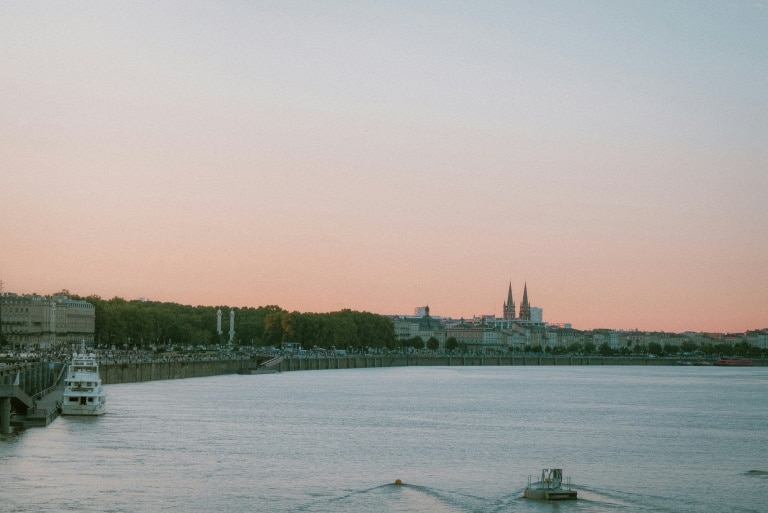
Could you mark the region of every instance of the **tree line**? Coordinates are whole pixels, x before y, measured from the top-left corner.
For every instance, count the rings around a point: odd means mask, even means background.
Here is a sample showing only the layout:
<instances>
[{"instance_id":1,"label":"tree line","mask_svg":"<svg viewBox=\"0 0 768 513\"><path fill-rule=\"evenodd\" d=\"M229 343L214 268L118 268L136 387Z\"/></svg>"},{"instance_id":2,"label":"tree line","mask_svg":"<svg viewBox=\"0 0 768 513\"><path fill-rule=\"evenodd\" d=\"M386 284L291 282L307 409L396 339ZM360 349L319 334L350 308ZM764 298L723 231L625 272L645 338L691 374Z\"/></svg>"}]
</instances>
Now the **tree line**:
<instances>
[{"instance_id":1,"label":"tree line","mask_svg":"<svg viewBox=\"0 0 768 513\"><path fill-rule=\"evenodd\" d=\"M661 344L657 342L651 342L647 344L637 344L632 347L613 348L607 343L597 345L591 342L583 344L575 343L567 347L544 347L537 345L532 346L526 345L524 351L536 353L567 354L581 353L587 355L616 356L645 356L649 355L661 357L675 357L679 356L694 357L715 357L727 355L749 358L763 358L766 350L753 346L744 340L733 345L721 342L715 343L706 342L700 343L692 341L684 341L679 345L669 343Z\"/></svg>"},{"instance_id":2,"label":"tree line","mask_svg":"<svg viewBox=\"0 0 768 513\"><path fill-rule=\"evenodd\" d=\"M346 310L328 313L311 313L289 312L275 305L257 307L193 306L162 302L129 300L117 297L106 300L97 296L73 297L95 305L95 343L102 347L137 348L159 347L168 345L181 346L206 346L223 344L229 342L229 311L235 311L235 344L241 346L279 346L284 342L298 343L307 348L318 347L327 349L336 348L341 349L365 347L390 348L395 345L394 325L389 318L376 314ZM221 336L217 331L217 311L222 310Z\"/></svg>"}]
</instances>

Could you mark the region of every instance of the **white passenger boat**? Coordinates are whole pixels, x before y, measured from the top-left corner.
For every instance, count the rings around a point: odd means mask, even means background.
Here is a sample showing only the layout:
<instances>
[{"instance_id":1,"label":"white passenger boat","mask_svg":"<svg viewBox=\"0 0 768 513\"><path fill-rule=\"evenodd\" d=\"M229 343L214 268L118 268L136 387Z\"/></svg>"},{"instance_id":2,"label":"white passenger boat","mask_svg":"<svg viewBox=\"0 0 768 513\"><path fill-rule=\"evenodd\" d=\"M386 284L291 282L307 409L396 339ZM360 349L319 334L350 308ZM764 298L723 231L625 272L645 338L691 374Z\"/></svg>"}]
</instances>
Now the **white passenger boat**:
<instances>
[{"instance_id":1,"label":"white passenger boat","mask_svg":"<svg viewBox=\"0 0 768 513\"><path fill-rule=\"evenodd\" d=\"M99 367L94 353L87 354L83 343L80 354L75 352L69 365L65 381L61 411L62 415L99 415L105 412L106 396L99 373Z\"/></svg>"},{"instance_id":2,"label":"white passenger boat","mask_svg":"<svg viewBox=\"0 0 768 513\"><path fill-rule=\"evenodd\" d=\"M570 487L570 479L566 484L566 488L563 487L563 476L562 469L543 469L540 480L532 483L532 479L529 475L528 484L524 491L524 498L536 500L573 500L577 499L577 492Z\"/></svg>"}]
</instances>

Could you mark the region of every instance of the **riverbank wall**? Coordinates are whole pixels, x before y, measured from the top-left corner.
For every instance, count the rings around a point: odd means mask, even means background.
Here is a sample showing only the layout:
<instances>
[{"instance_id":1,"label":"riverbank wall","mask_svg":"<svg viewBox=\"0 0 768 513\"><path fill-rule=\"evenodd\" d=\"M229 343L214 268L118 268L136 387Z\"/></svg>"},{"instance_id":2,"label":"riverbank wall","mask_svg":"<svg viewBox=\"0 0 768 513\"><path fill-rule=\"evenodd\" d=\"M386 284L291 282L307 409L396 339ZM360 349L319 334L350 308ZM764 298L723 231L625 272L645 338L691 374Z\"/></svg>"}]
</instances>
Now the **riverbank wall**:
<instances>
[{"instance_id":1,"label":"riverbank wall","mask_svg":"<svg viewBox=\"0 0 768 513\"><path fill-rule=\"evenodd\" d=\"M581 356L432 356L351 355L345 356L299 358L286 357L270 369L282 372L317 370L420 366L620 366L669 366L680 365L680 360L672 358L652 358ZM257 359L202 361L140 362L122 363L101 363L100 367L103 384L114 384L232 374L256 368L270 357L264 357ZM755 366L768 365L767 361L754 361Z\"/></svg>"},{"instance_id":2,"label":"riverbank wall","mask_svg":"<svg viewBox=\"0 0 768 513\"><path fill-rule=\"evenodd\" d=\"M624 365L663 366L678 365L677 359L648 358L595 357L547 356L420 356L358 356L315 358L285 358L275 369L282 371L344 369L380 367L427 366L555 366L584 365Z\"/></svg>"},{"instance_id":3,"label":"riverbank wall","mask_svg":"<svg viewBox=\"0 0 768 513\"><path fill-rule=\"evenodd\" d=\"M100 363L100 374L103 385L174 379L180 379L211 376L237 373L241 370L256 366L254 361L247 360L213 360L209 361L179 361L157 362L107 363Z\"/></svg>"}]
</instances>

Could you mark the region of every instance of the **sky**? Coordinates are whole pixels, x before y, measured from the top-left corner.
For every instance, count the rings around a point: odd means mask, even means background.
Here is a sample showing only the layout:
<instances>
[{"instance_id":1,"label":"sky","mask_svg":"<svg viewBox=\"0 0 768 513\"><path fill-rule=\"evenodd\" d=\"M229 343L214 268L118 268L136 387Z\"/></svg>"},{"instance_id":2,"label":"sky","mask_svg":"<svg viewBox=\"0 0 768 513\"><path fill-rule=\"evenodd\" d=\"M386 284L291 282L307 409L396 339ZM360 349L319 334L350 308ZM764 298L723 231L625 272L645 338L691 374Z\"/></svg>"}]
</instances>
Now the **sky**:
<instances>
[{"instance_id":1,"label":"sky","mask_svg":"<svg viewBox=\"0 0 768 513\"><path fill-rule=\"evenodd\" d=\"M293 312L328 312L347 308L384 314L412 314L415 307L429 305L433 316L501 315L510 282L518 307L526 284L531 305L542 308L545 321L586 329L729 332L768 328L768 2L760 1L309 1L3 2L0 29L0 273L5 292L51 294L67 288L72 294L234 307L277 305Z\"/></svg>"}]
</instances>

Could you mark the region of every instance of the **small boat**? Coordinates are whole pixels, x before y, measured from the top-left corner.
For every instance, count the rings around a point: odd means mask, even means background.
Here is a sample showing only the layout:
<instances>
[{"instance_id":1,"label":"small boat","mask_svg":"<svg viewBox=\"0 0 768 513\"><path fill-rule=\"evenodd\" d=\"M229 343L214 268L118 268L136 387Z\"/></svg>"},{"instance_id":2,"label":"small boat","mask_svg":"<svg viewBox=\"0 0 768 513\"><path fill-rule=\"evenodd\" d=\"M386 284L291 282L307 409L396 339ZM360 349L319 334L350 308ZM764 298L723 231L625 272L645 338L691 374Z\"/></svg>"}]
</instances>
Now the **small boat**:
<instances>
[{"instance_id":1,"label":"small boat","mask_svg":"<svg viewBox=\"0 0 768 513\"><path fill-rule=\"evenodd\" d=\"M745 367L749 367L753 366L753 362L754 361L740 358L734 358L730 359L726 358L720 358L716 363L716 365L721 366L730 366Z\"/></svg>"},{"instance_id":2,"label":"small boat","mask_svg":"<svg viewBox=\"0 0 768 513\"><path fill-rule=\"evenodd\" d=\"M86 415L90 416L99 415L105 413L106 398L99 372L99 366L94 353L86 354L85 345L81 345L81 353L74 352L66 374L61 410L62 415Z\"/></svg>"},{"instance_id":3,"label":"small boat","mask_svg":"<svg viewBox=\"0 0 768 513\"><path fill-rule=\"evenodd\" d=\"M524 491L524 498L535 500L573 500L577 499L577 492L571 489L570 480L569 478L565 488L563 488L563 478L562 469L542 469L541 479L534 483L529 475L528 484Z\"/></svg>"}]
</instances>

